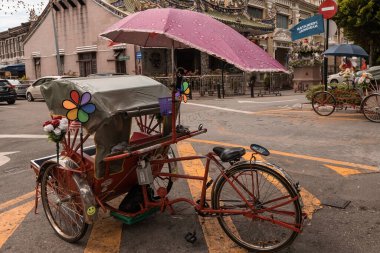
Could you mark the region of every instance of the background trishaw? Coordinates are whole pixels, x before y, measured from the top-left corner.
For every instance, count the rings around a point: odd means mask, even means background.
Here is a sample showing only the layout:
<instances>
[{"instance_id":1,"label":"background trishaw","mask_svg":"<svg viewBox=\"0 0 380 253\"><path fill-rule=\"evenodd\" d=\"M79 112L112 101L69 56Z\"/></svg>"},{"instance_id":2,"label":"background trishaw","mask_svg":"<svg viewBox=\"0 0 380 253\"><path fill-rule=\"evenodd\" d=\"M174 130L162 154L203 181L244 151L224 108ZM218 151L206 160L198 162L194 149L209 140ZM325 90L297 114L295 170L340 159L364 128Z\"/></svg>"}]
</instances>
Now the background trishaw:
<instances>
[{"instance_id":1,"label":"background trishaw","mask_svg":"<svg viewBox=\"0 0 380 253\"><path fill-rule=\"evenodd\" d=\"M42 87L42 92L52 115L61 115L44 124L52 140L57 141L57 155L33 160L31 164L37 175L36 197L40 194L45 213L51 225L57 234L66 241L75 242L83 237L89 225L96 221L99 210L110 211L112 215L127 224L135 223L157 210L175 212L173 205L179 202L186 202L193 206L198 215L217 218L221 226L229 237L240 246L256 251L276 251L291 244L301 230L305 216L302 212L302 203L298 186L283 169L278 166L255 160L257 155L270 155L268 150L256 144L249 146L252 153L251 161L239 161L246 152L244 148L233 148L215 147L209 154L175 158L171 148L175 143L206 132L202 125L193 131L181 125L177 116L186 92L179 88L179 96L175 96L177 89L170 90L165 86L150 78L139 76L116 77L72 79L61 81L54 81ZM203 14L173 9L155 9L134 14L114 25L111 29L121 31L120 26L142 15L141 20L163 20L159 15L171 13L171 16L179 15L178 27L187 17L211 27L219 22ZM189 199L184 197L170 198L174 178L202 181L202 190L198 200ZM206 161L204 176L178 174L177 162L202 158ZM268 66L279 70L281 66L255 45L248 41L256 52L258 58L268 62L262 64L262 69ZM220 39L232 39L238 46L242 37L232 29L221 24L226 33L233 33L231 37L213 33ZM215 181L208 177L211 162L218 172ZM109 201L126 193L119 207L111 205ZM95 146L84 147L84 143L94 134ZM235 55L226 56L214 54L233 63ZM163 37L148 35L162 42ZM251 69L243 65L236 65L243 70Z\"/></svg>"},{"instance_id":2,"label":"background trishaw","mask_svg":"<svg viewBox=\"0 0 380 253\"><path fill-rule=\"evenodd\" d=\"M374 76L366 71L360 71L355 74L350 67L342 71L342 74L346 81L340 87L334 86L329 86L328 90L316 92L312 97L312 105L313 109L318 115L325 116L329 116L337 109L344 109L349 107L354 108L358 108L369 121L380 123L380 87L377 81L377 76ZM368 54L359 46L346 44L348 45L338 45L331 48L324 52L325 56L360 57L368 57Z\"/></svg>"}]
</instances>

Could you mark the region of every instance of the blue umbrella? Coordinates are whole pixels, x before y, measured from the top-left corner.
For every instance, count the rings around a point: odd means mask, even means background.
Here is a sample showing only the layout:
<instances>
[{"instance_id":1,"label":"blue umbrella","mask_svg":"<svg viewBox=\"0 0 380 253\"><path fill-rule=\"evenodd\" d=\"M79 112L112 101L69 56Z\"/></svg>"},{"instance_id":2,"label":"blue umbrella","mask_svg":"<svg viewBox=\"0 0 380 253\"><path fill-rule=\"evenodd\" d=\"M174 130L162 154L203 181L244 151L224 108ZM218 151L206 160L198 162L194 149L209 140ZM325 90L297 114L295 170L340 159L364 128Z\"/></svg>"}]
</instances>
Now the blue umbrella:
<instances>
[{"instance_id":1,"label":"blue umbrella","mask_svg":"<svg viewBox=\"0 0 380 253\"><path fill-rule=\"evenodd\" d=\"M331 47L323 53L325 54L323 55L330 56L338 56L355 57L353 56L360 57L368 57L368 55L365 50L361 47L356 45L348 44L339 44L341 45L336 45Z\"/></svg>"}]
</instances>

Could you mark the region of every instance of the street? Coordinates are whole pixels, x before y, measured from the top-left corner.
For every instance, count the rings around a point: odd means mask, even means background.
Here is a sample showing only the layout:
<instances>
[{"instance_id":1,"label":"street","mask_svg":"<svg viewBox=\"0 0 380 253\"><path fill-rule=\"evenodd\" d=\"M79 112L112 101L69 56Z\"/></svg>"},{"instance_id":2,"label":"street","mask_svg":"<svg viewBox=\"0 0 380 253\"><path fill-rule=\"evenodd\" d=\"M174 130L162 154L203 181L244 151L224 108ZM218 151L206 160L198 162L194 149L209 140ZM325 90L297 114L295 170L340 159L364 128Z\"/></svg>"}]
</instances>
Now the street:
<instances>
[{"instance_id":1,"label":"street","mask_svg":"<svg viewBox=\"0 0 380 253\"><path fill-rule=\"evenodd\" d=\"M236 146L248 147L251 143L257 143L269 149L271 154L266 160L283 168L301 185L304 205L310 219L306 221L303 232L290 247L281 252L333 252L337 253L358 252L374 253L379 251L380 223L380 154L379 150L380 136L380 125L369 121L360 113L350 111L338 111L328 117L321 117L314 113L306 103L305 95L286 91L283 96L255 98L245 96L220 99L212 97L191 100L181 106L181 124L196 129L200 123L208 129L208 133L181 142L175 147L176 155L183 153L206 154L215 146L231 147ZM192 207L181 203L176 208L177 213L173 216L159 212L143 221L133 225L125 225L104 213L100 221L91 227L83 239L74 245L65 242L55 235L46 218L41 202L37 210L38 214L34 214L34 198L35 174L30 168L30 160L53 154L56 146L47 140L41 125L50 117L44 101L31 102L18 99L15 105L0 104L0 228L0 252L164 252L246 252L229 240L217 223L210 218L198 218ZM186 180L178 180L174 182L173 195L191 198L195 191L190 189ZM187 233L196 231L197 240L193 245L184 239Z\"/></svg>"}]
</instances>

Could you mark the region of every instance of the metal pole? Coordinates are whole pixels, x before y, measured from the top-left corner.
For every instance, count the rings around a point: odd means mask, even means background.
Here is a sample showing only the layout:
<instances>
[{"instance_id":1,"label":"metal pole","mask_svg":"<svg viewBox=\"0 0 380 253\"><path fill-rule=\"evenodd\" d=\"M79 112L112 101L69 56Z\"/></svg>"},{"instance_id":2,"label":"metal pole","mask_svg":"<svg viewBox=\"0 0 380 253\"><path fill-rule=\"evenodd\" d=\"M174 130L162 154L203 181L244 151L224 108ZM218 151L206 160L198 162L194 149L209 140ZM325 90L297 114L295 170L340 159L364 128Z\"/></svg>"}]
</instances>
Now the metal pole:
<instances>
[{"instance_id":1,"label":"metal pole","mask_svg":"<svg viewBox=\"0 0 380 253\"><path fill-rule=\"evenodd\" d=\"M51 9L52 15L53 27L54 33L55 45L56 49L56 53L57 69L58 75L62 75L61 63L60 59L59 48L58 41L57 30L56 26L55 21L54 9L53 8Z\"/></svg>"},{"instance_id":2,"label":"metal pole","mask_svg":"<svg viewBox=\"0 0 380 253\"><path fill-rule=\"evenodd\" d=\"M327 91L327 87L328 71L328 59L325 55L324 58L324 63L323 68L324 66L323 76L323 80L325 87L325 91ZM329 45L328 46L329 32L329 19L326 20L325 39L325 51L327 50Z\"/></svg>"},{"instance_id":3,"label":"metal pole","mask_svg":"<svg viewBox=\"0 0 380 253\"><path fill-rule=\"evenodd\" d=\"M172 85L172 141L175 142L176 140L176 121L175 102L175 95L176 91L175 78L174 51L174 40L172 40L171 56L172 66L172 79L171 77Z\"/></svg>"},{"instance_id":4,"label":"metal pole","mask_svg":"<svg viewBox=\"0 0 380 253\"><path fill-rule=\"evenodd\" d=\"M222 97L224 98L225 97L224 82L224 71L226 64L227 63L223 64L222 71Z\"/></svg>"}]
</instances>

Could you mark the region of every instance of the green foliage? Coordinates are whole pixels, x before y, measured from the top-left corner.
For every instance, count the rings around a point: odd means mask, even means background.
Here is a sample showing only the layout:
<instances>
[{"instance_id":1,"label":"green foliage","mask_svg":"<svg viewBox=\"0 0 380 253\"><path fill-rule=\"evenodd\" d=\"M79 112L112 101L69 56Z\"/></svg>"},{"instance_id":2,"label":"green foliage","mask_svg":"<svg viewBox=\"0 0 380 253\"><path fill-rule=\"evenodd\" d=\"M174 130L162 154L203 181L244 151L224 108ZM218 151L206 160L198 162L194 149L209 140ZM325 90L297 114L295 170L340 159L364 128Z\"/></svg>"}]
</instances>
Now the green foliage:
<instances>
[{"instance_id":1,"label":"green foliage","mask_svg":"<svg viewBox=\"0 0 380 253\"><path fill-rule=\"evenodd\" d=\"M351 104L360 105L361 101L361 98L357 90L347 86L347 84L333 84L335 85L330 85L328 86L335 87L337 88L327 90L335 97L335 98L338 105L348 104L353 105ZM306 98L310 101L312 101L312 98L316 92L323 91L324 91L324 85L317 85L307 90L306 94Z\"/></svg>"},{"instance_id":2,"label":"green foliage","mask_svg":"<svg viewBox=\"0 0 380 253\"><path fill-rule=\"evenodd\" d=\"M372 43L374 52L373 59L373 64L380 64L380 44L376 42L380 33L380 0L338 0L339 11L338 12L334 19L338 26L344 29L344 33L347 38L355 42L355 44L361 45L368 52L370 52L370 46Z\"/></svg>"}]
</instances>

